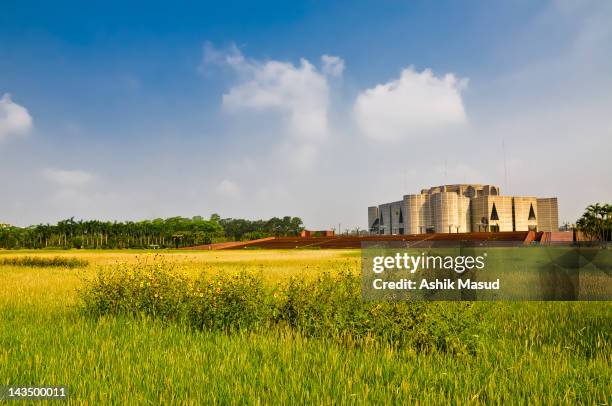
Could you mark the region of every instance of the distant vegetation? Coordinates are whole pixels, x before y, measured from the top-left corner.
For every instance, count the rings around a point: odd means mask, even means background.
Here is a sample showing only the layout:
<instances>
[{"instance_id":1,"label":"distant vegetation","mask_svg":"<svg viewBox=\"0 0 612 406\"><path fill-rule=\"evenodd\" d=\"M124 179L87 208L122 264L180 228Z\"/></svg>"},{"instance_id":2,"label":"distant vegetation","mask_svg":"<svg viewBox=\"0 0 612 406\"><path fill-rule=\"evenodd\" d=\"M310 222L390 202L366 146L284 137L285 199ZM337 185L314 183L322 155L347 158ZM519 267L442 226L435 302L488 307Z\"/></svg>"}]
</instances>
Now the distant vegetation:
<instances>
[{"instance_id":1,"label":"distant vegetation","mask_svg":"<svg viewBox=\"0 0 612 406\"><path fill-rule=\"evenodd\" d=\"M58 257L49 258L25 256L26 257L0 258L0 265L28 267L43 267L41 268L54 267L73 268L84 267L88 265L88 261L76 258Z\"/></svg>"},{"instance_id":2,"label":"distant vegetation","mask_svg":"<svg viewBox=\"0 0 612 406\"><path fill-rule=\"evenodd\" d=\"M225 236L231 240L239 241L244 240L250 240L274 236L297 236L304 229L302 220L298 217L292 217L286 216L282 218L274 217L268 220L256 220L254 221L242 219L234 219L230 218L222 219L217 215L213 214L210 219L217 221L223 228Z\"/></svg>"},{"instance_id":3,"label":"distant vegetation","mask_svg":"<svg viewBox=\"0 0 612 406\"><path fill-rule=\"evenodd\" d=\"M612 241L612 204L598 204L589 205L580 219L576 222L577 229L583 232L588 236L592 238L603 242Z\"/></svg>"},{"instance_id":4,"label":"distant vegetation","mask_svg":"<svg viewBox=\"0 0 612 406\"><path fill-rule=\"evenodd\" d=\"M178 248L224 241L247 240L272 236L289 236L299 234L303 227L301 218L287 216L280 218L275 217L268 220L222 219L216 213L207 220L200 216L189 218L178 217L132 222L107 222L95 220L77 221L72 218L60 221L56 225L42 224L23 228L10 226L0 227L0 248L16 249L65 248L115 249L130 248Z\"/></svg>"}]
</instances>

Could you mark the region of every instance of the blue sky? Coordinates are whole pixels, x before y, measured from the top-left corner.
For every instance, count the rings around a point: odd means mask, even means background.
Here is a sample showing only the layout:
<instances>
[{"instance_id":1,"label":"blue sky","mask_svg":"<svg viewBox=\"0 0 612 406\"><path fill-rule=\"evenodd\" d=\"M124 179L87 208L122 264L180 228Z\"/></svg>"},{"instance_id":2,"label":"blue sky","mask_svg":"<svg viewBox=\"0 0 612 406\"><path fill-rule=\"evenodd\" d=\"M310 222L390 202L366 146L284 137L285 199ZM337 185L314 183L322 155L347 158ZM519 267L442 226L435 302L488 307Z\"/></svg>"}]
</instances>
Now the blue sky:
<instances>
[{"instance_id":1,"label":"blue sky","mask_svg":"<svg viewBox=\"0 0 612 406\"><path fill-rule=\"evenodd\" d=\"M0 148L0 221L21 225L54 221L69 216L124 220L176 215L211 215L257 218L288 214L302 216L308 227L365 226L366 206L392 200L434 184L457 182L494 183L510 194L559 196L561 219L573 221L587 204L612 199L611 169L608 160L612 136L612 30L609 25L612 9L606 2L255 2L127 4L109 2L85 9L80 2L38 3L7 1L0 16ZM501 166L504 143L507 169Z\"/></svg>"}]
</instances>

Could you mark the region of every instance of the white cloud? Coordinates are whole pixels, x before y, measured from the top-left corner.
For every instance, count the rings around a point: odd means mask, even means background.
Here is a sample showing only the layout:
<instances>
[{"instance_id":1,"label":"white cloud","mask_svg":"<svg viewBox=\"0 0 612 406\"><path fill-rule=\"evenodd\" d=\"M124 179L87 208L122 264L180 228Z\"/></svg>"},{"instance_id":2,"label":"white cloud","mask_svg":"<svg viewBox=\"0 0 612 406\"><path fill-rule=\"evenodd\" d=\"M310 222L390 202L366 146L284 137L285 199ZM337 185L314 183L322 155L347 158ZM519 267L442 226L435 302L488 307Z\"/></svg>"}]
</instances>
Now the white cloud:
<instances>
[{"instance_id":1,"label":"white cloud","mask_svg":"<svg viewBox=\"0 0 612 406\"><path fill-rule=\"evenodd\" d=\"M42 173L45 178L60 186L65 187L73 187L82 186L86 185L90 183L94 176L89 172L84 171L80 170L66 170L50 168L45 168Z\"/></svg>"},{"instance_id":2,"label":"white cloud","mask_svg":"<svg viewBox=\"0 0 612 406\"><path fill-rule=\"evenodd\" d=\"M200 71L205 71L208 64L227 65L235 69L239 69L248 65L244 57L236 45L232 43L227 50L220 50L215 48L209 41L204 44L204 54L202 64L200 67Z\"/></svg>"},{"instance_id":3,"label":"white cloud","mask_svg":"<svg viewBox=\"0 0 612 406\"><path fill-rule=\"evenodd\" d=\"M235 112L245 109L257 111L275 111L285 115L287 130L290 136L305 140L315 140L325 138L328 132L327 108L329 103L328 96L328 86L326 78L311 63L301 58L300 65L296 66L290 63L275 61L268 61L262 64L255 62L248 62L238 56L227 56L228 64L237 70L244 78L239 84L231 88L223 97L223 106L229 110Z\"/></svg>"},{"instance_id":4,"label":"white cloud","mask_svg":"<svg viewBox=\"0 0 612 406\"><path fill-rule=\"evenodd\" d=\"M326 54L321 57L322 65L322 72L326 74L331 76L338 77L342 76L345 66L344 62L342 58L335 56L331 56Z\"/></svg>"},{"instance_id":5,"label":"white cloud","mask_svg":"<svg viewBox=\"0 0 612 406\"><path fill-rule=\"evenodd\" d=\"M322 66L320 70L304 58L297 64L275 60L259 61L245 58L235 45L224 51L217 50L209 44L205 44L203 66L213 63L230 68L236 76L237 83L231 87L223 96L222 102L224 109L240 119L250 120L252 116L239 116L244 112L267 113L275 114L281 119L274 132L278 132L279 142L275 147L282 149L290 149L296 151L297 158L288 162L299 169L307 169L313 165L319 149L328 138L331 132L328 119L328 112L330 103L328 77L341 75L344 65L342 58L326 55L322 56Z\"/></svg>"},{"instance_id":6,"label":"white cloud","mask_svg":"<svg viewBox=\"0 0 612 406\"><path fill-rule=\"evenodd\" d=\"M318 155L318 151L316 147L312 145L308 144L295 145L287 144L280 150L283 155L287 156L290 161L295 168L303 170L307 170L313 168L316 162Z\"/></svg>"},{"instance_id":7,"label":"white cloud","mask_svg":"<svg viewBox=\"0 0 612 406\"><path fill-rule=\"evenodd\" d=\"M239 197L241 193L240 189L238 185L232 181L227 179L224 179L217 185L216 190L218 194L224 197L231 198L235 198Z\"/></svg>"},{"instance_id":8,"label":"white cloud","mask_svg":"<svg viewBox=\"0 0 612 406\"><path fill-rule=\"evenodd\" d=\"M467 86L467 79L457 79L454 74L447 74L442 77L436 77L428 68L420 73L410 67L403 70L399 79L368 89L359 94L353 107L354 119L359 129L368 137L379 140L392 141L415 137L433 131L448 128L448 126L466 123L467 119L460 92Z\"/></svg>"},{"instance_id":9,"label":"white cloud","mask_svg":"<svg viewBox=\"0 0 612 406\"><path fill-rule=\"evenodd\" d=\"M7 93L0 98L0 141L12 136L22 136L28 134L32 127L32 118L26 108L12 101L11 96Z\"/></svg>"}]
</instances>

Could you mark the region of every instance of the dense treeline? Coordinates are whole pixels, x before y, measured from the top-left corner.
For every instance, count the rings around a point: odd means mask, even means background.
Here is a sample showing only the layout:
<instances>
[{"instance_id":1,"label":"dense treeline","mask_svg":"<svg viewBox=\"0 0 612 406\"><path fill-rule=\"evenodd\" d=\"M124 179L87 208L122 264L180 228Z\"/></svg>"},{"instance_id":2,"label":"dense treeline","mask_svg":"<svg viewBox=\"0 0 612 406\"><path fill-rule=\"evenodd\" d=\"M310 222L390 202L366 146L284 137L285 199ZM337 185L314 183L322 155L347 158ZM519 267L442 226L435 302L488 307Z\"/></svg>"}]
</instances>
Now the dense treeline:
<instances>
[{"instance_id":1,"label":"dense treeline","mask_svg":"<svg viewBox=\"0 0 612 406\"><path fill-rule=\"evenodd\" d=\"M178 248L224 241L239 240L246 240L271 236L282 236L297 235L302 229L302 220L296 217L274 218L267 220L222 219L214 213L209 220L199 216L189 218L177 217L131 222L107 222L95 220L77 221L72 218L60 221L55 225L41 224L23 228L11 226L0 226L0 248L16 249L21 248L37 249L44 248L85 248L98 249L149 248L153 247L166 248Z\"/></svg>"},{"instance_id":2,"label":"dense treeline","mask_svg":"<svg viewBox=\"0 0 612 406\"><path fill-rule=\"evenodd\" d=\"M225 236L229 239L237 241L242 240L250 240L272 236L291 236L298 235L303 229L303 225L302 220L298 217L292 217L286 216L281 218L274 217L268 220L256 220L254 221L242 219L234 219L230 218L224 219L220 219L217 215L213 215L210 220L216 220L223 227Z\"/></svg>"}]
</instances>

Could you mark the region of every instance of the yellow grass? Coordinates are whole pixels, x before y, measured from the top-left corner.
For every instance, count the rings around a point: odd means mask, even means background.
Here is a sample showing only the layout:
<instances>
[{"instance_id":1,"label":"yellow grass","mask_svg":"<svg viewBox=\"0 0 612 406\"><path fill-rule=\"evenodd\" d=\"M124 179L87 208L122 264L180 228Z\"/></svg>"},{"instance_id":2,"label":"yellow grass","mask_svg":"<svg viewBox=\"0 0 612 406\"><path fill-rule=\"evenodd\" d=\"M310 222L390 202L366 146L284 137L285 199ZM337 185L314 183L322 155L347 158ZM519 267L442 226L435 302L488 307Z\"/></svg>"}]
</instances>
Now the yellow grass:
<instances>
[{"instance_id":1,"label":"yellow grass","mask_svg":"<svg viewBox=\"0 0 612 406\"><path fill-rule=\"evenodd\" d=\"M87 267L79 269L49 268L27 268L11 266L3 266L0 275L0 305L41 305L53 307L66 307L74 304L77 297L77 291L89 277L93 275L97 268L122 263L128 264L146 261L157 261L162 260L173 264L182 271L194 276L204 273L233 272L240 270L251 272L261 272L266 281L274 282L295 275L314 275L325 270L336 270L343 269L358 272L360 261L358 250L284 250L198 251L124 251L62 250L50 251L0 251L0 257L22 257L34 255L38 257L65 257L82 259L90 262Z\"/></svg>"}]
</instances>

